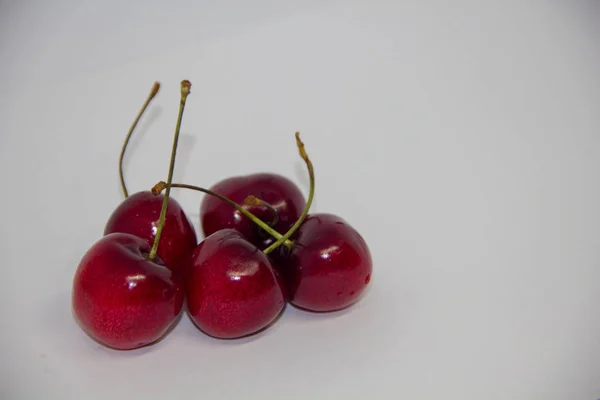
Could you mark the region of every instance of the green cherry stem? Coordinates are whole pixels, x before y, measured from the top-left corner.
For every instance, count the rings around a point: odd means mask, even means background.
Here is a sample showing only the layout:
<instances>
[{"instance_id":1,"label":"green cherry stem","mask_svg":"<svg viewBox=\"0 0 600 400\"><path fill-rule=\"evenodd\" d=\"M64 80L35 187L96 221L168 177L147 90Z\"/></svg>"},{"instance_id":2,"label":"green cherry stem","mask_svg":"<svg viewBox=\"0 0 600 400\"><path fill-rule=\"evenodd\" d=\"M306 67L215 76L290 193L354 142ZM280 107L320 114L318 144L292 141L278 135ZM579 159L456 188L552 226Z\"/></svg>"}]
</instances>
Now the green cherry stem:
<instances>
[{"instance_id":1,"label":"green cherry stem","mask_svg":"<svg viewBox=\"0 0 600 400\"><path fill-rule=\"evenodd\" d=\"M185 184L172 183L170 187L189 189L199 191L209 195L214 196L227 203L233 207L277 240L263 252L268 254L283 244L290 250L293 246L294 242L289 239L300 226L306 217L313 202L315 183L314 168L305 150L304 143L301 141L299 132L296 132L296 141L300 155L305 162L309 173L310 183L309 196L305 207L301 215L294 225L283 235L278 232L259 218L240 205L224 196L210 190L197 186ZM265 202L250 194L243 202L247 205L265 205ZM167 187L167 183L160 181L152 189L153 194L158 195Z\"/></svg>"},{"instance_id":2,"label":"green cherry stem","mask_svg":"<svg viewBox=\"0 0 600 400\"><path fill-rule=\"evenodd\" d=\"M129 197L128 196L128 191L125 183L123 169L123 161L126 150L127 147L133 132L142 116L149 105L153 99L158 93L160 88L160 82L155 82L152 87L151 91L133 123L130 128L123 145L121 151L119 159L119 169L120 181L123 193L125 198Z\"/></svg>"},{"instance_id":3,"label":"green cherry stem","mask_svg":"<svg viewBox=\"0 0 600 400\"><path fill-rule=\"evenodd\" d=\"M279 247L279 246L287 241L301 225L308 214L314 198L315 182L315 177L313 165L306 152L304 144L300 138L300 133L296 131L295 137L300 156L306 164L308 170L310 182L308 200L302 213L295 223L284 235L279 238L276 237L277 241L273 243L267 248L264 250L264 254L268 254Z\"/></svg>"},{"instance_id":4,"label":"green cherry stem","mask_svg":"<svg viewBox=\"0 0 600 400\"><path fill-rule=\"evenodd\" d=\"M181 83L181 95L179 112L177 120L173 143L170 163L166 185L166 189L163 201L154 242L148 257L151 261L155 258L166 218L167 209L171 186L175 163L177 149L182 118L187 98L190 93L191 83L187 80L183 80Z\"/></svg>"},{"instance_id":5,"label":"green cherry stem","mask_svg":"<svg viewBox=\"0 0 600 400\"><path fill-rule=\"evenodd\" d=\"M202 192L215 197L225 202L230 205L268 233L277 239L284 237L281 234L252 213L237 203L222 195L207 189L198 186L178 183L172 183L170 187L176 188L180 188L193 190ZM167 183L163 181L159 181L152 189L152 193L156 195L160 194L167 187ZM288 240L283 242L285 246L291 248L294 243Z\"/></svg>"}]
</instances>

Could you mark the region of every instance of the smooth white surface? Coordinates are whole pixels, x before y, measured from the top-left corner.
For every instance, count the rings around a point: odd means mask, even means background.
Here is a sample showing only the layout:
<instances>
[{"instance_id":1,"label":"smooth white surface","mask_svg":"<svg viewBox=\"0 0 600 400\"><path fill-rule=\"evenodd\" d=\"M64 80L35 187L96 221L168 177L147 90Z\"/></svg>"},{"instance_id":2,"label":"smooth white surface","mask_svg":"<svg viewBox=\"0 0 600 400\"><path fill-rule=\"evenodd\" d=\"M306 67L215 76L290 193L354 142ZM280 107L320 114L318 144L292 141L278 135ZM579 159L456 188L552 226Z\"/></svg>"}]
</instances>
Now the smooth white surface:
<instances>
[{"instance_id":1,"label":"smooth white surface","mask_svg":"<svg viewBox=\"0 0 600 400\"><path fill-rule=\"evenodd\" d=\"M0 2L0 170L2 174L0 388L1 399L398 399L600 399L600 3L593 1L219 1ZM330 315L311 315L289 308L275 327L251 339L224 343L201 335L185 317L165 341L151 348L125 353L104 349L86 337L74 323L70 309L71 278L84 251L99 238L108 215L121 199L117 176L118 151L128 127L155 79L164 87L135 137L125 164L130 191L145 189L165 177L178 104L179 80L186 78L194 83L185 118L175 179L207 186L227 176L269 170L291 177L306 191L308 181L294 147L293 132L300 129L318 173L315 211L334 212L346 218L364 235L372 250L375 266L371 289L363 301L348 311ZM199 195L175 191L197 228Z\"/></svg>"}]
</instances>

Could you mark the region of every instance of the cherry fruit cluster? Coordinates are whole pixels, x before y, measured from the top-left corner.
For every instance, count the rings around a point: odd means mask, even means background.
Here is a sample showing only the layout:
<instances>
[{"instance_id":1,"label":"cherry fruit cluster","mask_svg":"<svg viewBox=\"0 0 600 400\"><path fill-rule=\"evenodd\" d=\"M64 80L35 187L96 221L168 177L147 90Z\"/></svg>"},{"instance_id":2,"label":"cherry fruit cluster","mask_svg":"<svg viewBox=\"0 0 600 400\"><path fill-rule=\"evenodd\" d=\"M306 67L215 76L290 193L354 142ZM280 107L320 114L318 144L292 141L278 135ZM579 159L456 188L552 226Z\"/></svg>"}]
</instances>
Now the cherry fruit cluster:
<instances>
[{"instance_id":1,"label":"cherry fruit cluster","mask_svg":"<svg viewBox=\"0 0 600 400\"><path fill-rule=\"evenodd\" d=\"M159 91L160 85L156 83L128 133L119 161L121 183L125 199L114 211L106 224L103 237L86 252L76 271L73 282L72 305L77 322L91 338L108 347L123 350L134 349L155 343L168 333L184 308L196 326L205 333L215 338L234 339L260 332L275 322L288 302L301 309L314 312L330 312L348 307L360 298L371 279L372 261L369 249L360 234L342 218L331 214L309 214L315 187L314 169L298 133L296 139L299 152L307 167L310 179L310 190L307 200L293 182L277 174L265 173L228 178L216 184L210 189L172 182L180 126L191 84L188 80L181 82L181 97L167 181L160 181L150 190L129 195L123 176L122 162L128 142L142 114ZM205 193L200 209L200 225L206 237L199 244L193 227L179 203L169 195L173 187L197 190Z\"/></svg>"}]
</instances>

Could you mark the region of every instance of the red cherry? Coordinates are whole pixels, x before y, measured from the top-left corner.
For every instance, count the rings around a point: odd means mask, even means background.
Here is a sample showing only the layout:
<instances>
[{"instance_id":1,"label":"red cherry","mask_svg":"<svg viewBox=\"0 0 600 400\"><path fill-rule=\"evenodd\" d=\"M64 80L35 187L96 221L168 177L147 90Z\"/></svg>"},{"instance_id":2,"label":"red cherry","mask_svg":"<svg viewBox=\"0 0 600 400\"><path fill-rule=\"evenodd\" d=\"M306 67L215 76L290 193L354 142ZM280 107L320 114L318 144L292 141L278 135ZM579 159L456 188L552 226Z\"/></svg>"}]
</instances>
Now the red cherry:
<instances>
[{"instance_id":1,"label":"red cherry","mask_svg":"<svg viewBox=\"0 0 600 400\"><path fill-rule=\"evenodd\" d=\"M372 259L366 243L359 233L344 220L337 216L329 214L315 214L308 216L298 231L298 235L287 263L278 265L286 279L290 296L290 302L300 308L317 312L335 311L346 307L356 302L370 281L372 272Z\"/></svg>"},{"instance_id":2,"label":"red cherry","mask_svg":"<svg viewBox=\"0 0 600 400\"><path fill-rule=\"evenodd\" d=\"M104 234L119 232L132 234L145 240L152 246L154 245L164 200L164 196L158 196L149 191L139 192L129 196L124 177L123 160L128 144L137 124L148 106L160 89L160 84L155 82L147 99L128 132L119 157L119 174L121 185L125 199L114 211L106 224ZM184 273L187 268L191 253L197 244L197 238L194 230L178 202L172 198L168 198L162 231L159 235L160 239L157 248L152 249L152 258L157 253L169 269L178 273ZM184 80L181 84L181 97L179 114L172 148L168 182L171 182L173 172L181 122L187 97L190 93L191 85L190 81ZM166 196L170 195L168 189Z\"/></svg>"},{"instance_id":3,"label":"red cherry","mask_svg":"<svg viewBox=\"0 0 600 400\"><path fill-rule=\"evenodd\" d=\"M189 315L195 324L204 332L214 337L228 339L243 337L257 332L263 329L276 319L283 309L285 304L284 298L276 276L268 257L236 231L231 229L225 229L212 234L197 246L192 256L192 265L186 280L186 298Z\"/></svg>"},{"instance_id":4,"label":"red cherry","mask_svg":"<svg viewBox=\"0 0 600 400\"><path fill-rule=\"evenodd\" d=\"M145 240L149 245L153 245L157 231L157 227L164 196L153 194L149 191L142 191L129 196L114 210L105 227L104 235L117 232L129 233ZM198 243L195 232L179 203L174 198L169 198L167 212L163 230L158 247L158 255L164 262L166 266L174 272L181 273L187 269L190 255Z\"/></svg>"},{"instance_id":5,"label":"red cherry","mask_svg":"<svg viewBox=\"0 0 600 400\"><path fill-rule=\"evenodd\" d=\"M228 178L214 185L211 190L243 205L243 207L264 221L270 224L274 219L273 212L264 206L251 206L244 204L244 200L251 194L271 205L276 211L278 215L278 222L272 227L279 232L286 232L295 222L299 217L306 203L303 195L296 185L288 179L279 175L268 173L262 173L245 176ZM268 247L274 240L241 213L217 198L212 196L205 196L201 204L200 213L201 225L205 235L208 236L222 229L231 228L240 232L252 243L260 249Z\"/></svg>"},{"instance_id":6,"label":"red cherry","mask_svg":"<svg viewBox=\"0 0 600 400\"><path fill-rule=\"evenodd\" d=\"M102 344L116 349L127 350L144 346L159 340L167 331L181 311L183 303L183 289L181 283L158 257L152 261L146 258L152 247L144 240L129 234L115 233L104 237L93 245L87 252L81 261L74 277L72 301L74 312L81 326L87 334Z\"/></svg>"}]
</instances>

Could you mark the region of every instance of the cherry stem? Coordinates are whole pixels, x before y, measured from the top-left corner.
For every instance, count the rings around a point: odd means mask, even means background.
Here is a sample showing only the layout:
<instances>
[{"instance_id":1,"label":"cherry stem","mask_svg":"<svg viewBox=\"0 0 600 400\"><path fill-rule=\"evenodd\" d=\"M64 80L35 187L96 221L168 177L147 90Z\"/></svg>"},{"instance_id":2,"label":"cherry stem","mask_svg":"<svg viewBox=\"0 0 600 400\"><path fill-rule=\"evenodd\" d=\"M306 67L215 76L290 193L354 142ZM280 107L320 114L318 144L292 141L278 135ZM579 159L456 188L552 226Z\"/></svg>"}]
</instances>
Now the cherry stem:
<instances>
[{"instance_id":1,"label":"cherry stem","mask_svg":"<svg viewBox=\"0 0 600 400\"><path fill-rule=\"evenodd\" d=\"M153 245L148 257L151 261L155 258L166 218L167 209L175 163L177 149L182 118L185 107L187 96L190 94L191 84L188 80L183 80L181 83L181 95L179 112L177 120L173 143L170 163L165 194L163 200L162 206L157 228L156 234Z\"/></svg>"},{"instance_id":2,"label":"cherry stem","mask_svg":"<svg viewBox=\"0 0 600 400\"><path fill-rule=\"evenodd\" d=\"M212 191L198 186L178 183L167 183L163 181L158 182L151 190L154 195L158 195L164 190L169 190L169 187L189 189L199 191L217 198L225 202L233 207L245 216L276 239L275 242L262 252L268 254L283 244L289 249L293 248L294 242L289 239L300 226L308 214L314 198L315 178L313 165L306 152L304 144L300 138L300 133L296 131L296 141L301 158L305 161L309 173L310 185L308 198L304 210L294 225L283 235L278 232L252 213L237 203L224 196ZM246 205L261 205L265 206L268 204L252 195L243 200Z\"/></svg>"},{"instance_id":3,"label":"cherry stem","mask_svg":"<svg viewBox=\"0 0 600 400\"><path fill-rule=\"evenodd\" d=\"M301 215L292 227L282 236L278 238L276 236L277 241L273 243L263 251L265 255L268 254L279 247L281 244L286 243L293 234L301 225L308 214L314 198L315 182L315 178L313 165L306 152L304 144L300 138L300 133L296 131L295 137L300 156L305 162L308 170L310 182L309 193L306 205Z\"/></svg>"},{"instance_id":4,"label":"cherry stem","mask_svg":"<svg viewBox=\"0 0 600 400\"><path fill-rule=\"evenodd\" d=\"M128 196L128 191L125 183L123 169L123 161L125 153L127 147L133 132L142 116L149 105L153 99L158 93L160 88L160 82L155 82L152 87L151 91L133 123L130 128L123 145L121 151L119 159L119 172L121 185L124 196L126 199Z\"/></svg>"},{"instance_id":5,"label":"cherry stem","mask_svg":"<svg viewBox=\"0 0 600 400\"><path fill-rule=\"evenodd\" d=\"M261 206L266 208L272 213L273 217L272 221L268 225L272 227L276 226L279 221L279 214L277 210L270 204L265 201L254 196L249 196L244 200L244 204L251 206Z\"/></svg>"},{"instance_id":6,"label":"cherry stem","mask_svg":"<svg viewBox=\"0 0 600 400\"><path fill-rule=\"evenodd\" d=\"M237 203L222 195L207 189L198 186L178 183L172 183L170 186L174 188L181 188L199 191L217 198L225 202L230 205L268 233L277 239L284 237L282 235L252 213ZM159 194L168 187L166 182L160 181L152 188L152 192L155 196ZM286 247L290 248L293 246L293 242L286 240L282 242Z\"/></svg>"}]
</instances>

